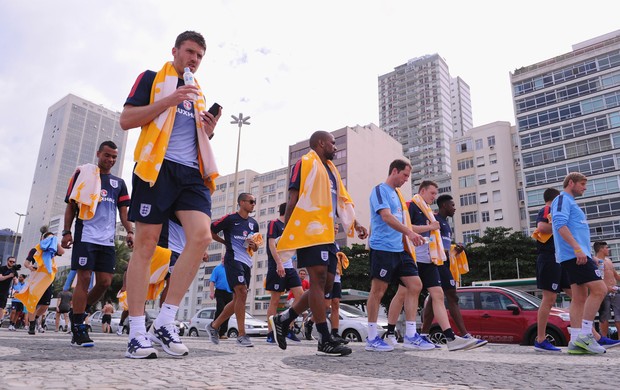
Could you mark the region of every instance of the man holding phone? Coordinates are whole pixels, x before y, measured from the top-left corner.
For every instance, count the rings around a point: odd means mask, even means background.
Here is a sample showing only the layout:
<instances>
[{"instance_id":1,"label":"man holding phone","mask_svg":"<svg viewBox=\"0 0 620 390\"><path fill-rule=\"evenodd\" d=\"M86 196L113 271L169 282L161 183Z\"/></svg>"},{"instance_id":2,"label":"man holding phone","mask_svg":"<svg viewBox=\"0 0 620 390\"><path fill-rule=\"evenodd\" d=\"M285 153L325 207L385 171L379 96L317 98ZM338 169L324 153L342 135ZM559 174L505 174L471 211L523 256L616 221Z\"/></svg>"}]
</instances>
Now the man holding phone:
<instances>
[{"instance_id":1,"label":"man holding phone","mask_svg":"<svg viewBox=\"0 0 620 390\"><path fill-rule=\"evenodd\" d=\"M143 127L134 154L135 164L129 218L136 223L133 254L127 272L127 290L130 330L126 358L157 358L157 352L152 346L152 340L162 346L165 352L174 356L186 356L189 349L181 342L174 322L179 304L197 272L205 251L211 242L211 193L215 187L215 179L218 175L210 140L222 111L215 107L213 112L205 111L205 98L197 81L192 85L185 85L182 76L186 67L195 74L206 51L204 36L192 30L179 34L172 50L173 61L165 63L159 72L147 71L139 75L127 99L120 117L120 125L124 130ZM186 245L175 265L166 299L148 335L145 328L144 306L147 293L150 260L155 250L163 223L167 222L173 213L181 223L186 236Z\"/></svg>"}]
</instances>

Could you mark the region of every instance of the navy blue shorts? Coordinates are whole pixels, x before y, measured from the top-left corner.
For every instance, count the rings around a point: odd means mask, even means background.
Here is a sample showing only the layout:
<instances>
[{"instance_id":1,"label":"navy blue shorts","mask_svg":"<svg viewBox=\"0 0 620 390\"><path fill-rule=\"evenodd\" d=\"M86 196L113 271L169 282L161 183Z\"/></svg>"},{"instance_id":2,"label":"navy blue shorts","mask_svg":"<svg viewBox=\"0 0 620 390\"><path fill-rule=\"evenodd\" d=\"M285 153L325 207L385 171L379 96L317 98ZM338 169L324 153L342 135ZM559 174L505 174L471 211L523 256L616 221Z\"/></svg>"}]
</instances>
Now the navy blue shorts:
<instances>
[{"instance_id":1,"label":"navy blue shorts","mask_svg":"<svg viewBox=\"0 0 620 390\"><path fill-rule=\"evenodd\" d=\"M157 179L153 187L134 174L132 180L132 192L129 210L129 220L151 224L164 224L174 212L182 210L197 210L211 216L211 198L210 191L205 184L198 169L173 162L164 159Z\"/></svg>"},{"instance_id":2,"label":"navy blue shorts","mask_svg":"<svg viewBox=\"0 0 620 390\"><path fill-rule=\"evenodd\" d=\"M169 270L165 278L167 280L169 279L177 260L180 255L180 254L174 251L171 251L171 256L169 266Z\"/></svg>"},{"instance_id":3,"label":"navy blue shorts","mask_svg":"<svg viewBox=\"0 0 620 390\"><path fill-rule=\"evenodd\" d=\"M568 276L567 270L562 267L559 262L557 263L554 254L540 253L537 258L536 265L536 272L537 288L549 291L556 293L560 293L564 289L570 289L570 280Z\"/></svg>"},{"instance_id":4,"label":"navy blue shorts","mask_svg":"<svg viewBox=\"0 0 620 390\"><path fill-rule=\"evenodd\" d=\"M340 282L334 282L333 285L331 293L325 294L325 299L341 299L342 297L342 286Z\"/></svg>"},{"instance_id":5,"label":"navy blue shorts","mask_svg":"<svg viewBox=\"0 0 620 390\"><path fill-rule=\"evenodd\" d=\"M576 265L576 258L561 262L562 269L565 269L568 275L571 284L576 283L574 284L581 285L593 281L602 280L602 274L593 260L589 256L586 264L580 265Z\"/></svg>"},{"instance_id":6,"label":"navy blue shorts","mask_svg":"<svg viewBox=\"0 0 620 390\"><path fill-rule=\"evenodd\" d=\"M17 313L20 313L24 311L24 308L23 303L14 299L11 304L11 309Z\"/></svg>"},{"instance_id":7,"label":"navy blue shorts","mask_svg":"<svg viewBox=\"0 0 620 390\"><path fill-rule=\"evenodd\" d=\"M449 260L446 260L441 266L437 266L441 282L442 290L456 290L456 284L454 280L453 276L450 270L450 265Z\"/></svg>"},{"instance_id":8,"label":"navy blue shorts","mask_svg":"<svg viewBox=\"0 0 620 390\"><path fill-rule=\"evenodd\" d=\"M401 252L393 252L370 249L370 273L371 279L375 278L387 283L400 282L400 277L418 276L418 269L413 259L409 253L405 251Z\"/></svg>"},{"instance_id":9,"label":"navy blue shorts","mask_svg":"<svg viewBox=\"0 0 620 390\"><path fill-rule=\"evenodd\" d=\"M37 304L37 306L49 306L52 298L53 284L50 284L50 285L43 294L39 300Z\"/></svg>"},{"instance_id":10,"label":"navy blue shorts","mask_svg":"<svg viewBox=\"0 0 620 390\"><path fill-rule=\"evenodd\" d=\"M116 261L115 246L106 246L85 242L74 242L73 246L71 262L71 270L88 270L98 272L104 272L114 274Z\"/></svg>"},{"instance_id":11,"label":"navy blue shorts","mask_svg":"<svg viewBox=\"0 0 620 390\"><path fill-rule=\"evenodd\" d=\"M422 263L418 262L417 264L420 277L422 281L423 288L427 289L433 287L442 286L442 282L439 271L439 267L433 263Z\"/></svg>"},{"instance_id":12,"label":"navy blue shorts","mask_svg":"<svg viewBox=\"0 0 620 390\"><path fill-rule=\"evenodd\" d=\"M228 284L231 290L237 285L243 284L249 287L251 279L251 268L245 264L241 262L235 260L231 260L225 259L224 264L225 271Z\"/></svg>"},{"instance_id":13,"label":"navy blue shorts","mask_svg":"<svg viewBox=\"0 0 620 390\"><path fill-rule=\"evenodd\" d=\"M305 268L315 266L327 266L327 271L332 274L336 275L337 262L337 258L336 254L338 250L335 244L327 244L323 245L320 245L297 249L297 264L298 268Z\"/></svg>"},{"instance_id":14,"label":"navy blue shorts","mask_svg":"<svg viewBox=\"0 0 620 390\"><path fill-rule=\"evenodd\" d=\"M301 281L295 268L285 268L285 277L280 277L277 273L277 269L270 267L267 272L265 288L267 291L280 292L287 290L297 287L301 287Z\"/></svg>"}]
</instances>

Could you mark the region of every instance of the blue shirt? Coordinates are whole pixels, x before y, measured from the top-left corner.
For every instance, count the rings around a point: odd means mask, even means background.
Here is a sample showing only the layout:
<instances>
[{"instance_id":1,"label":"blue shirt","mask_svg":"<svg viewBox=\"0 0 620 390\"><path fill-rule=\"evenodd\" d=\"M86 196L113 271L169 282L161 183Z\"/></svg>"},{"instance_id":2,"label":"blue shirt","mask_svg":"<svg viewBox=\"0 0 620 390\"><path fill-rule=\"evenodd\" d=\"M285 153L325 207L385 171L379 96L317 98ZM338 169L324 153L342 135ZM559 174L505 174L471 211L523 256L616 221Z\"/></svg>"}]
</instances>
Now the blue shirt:
<instances>
[{"instance_id":1,"label":"blue shirt","mask_svg":"<svg viewBox=\"0 0 620 390\"><path fill-rule=\"evenodd\" d=\"M252 259L244 246L245 241L248 235L252 233L258 233L259 229L257 221L251 217L244 219L237 213L229 214L212 223L211 230L214 235L223 230L226 249L225 260L233 260L245 263L248 267L252 267L253 263Z\"/></svg>"},{"instance_id":2,"label":"blue shirt","mask_svg":"<svg viewBox=\"0 0 620 390\"><path fill-rule=\"evenodd\" d=\"M382 218L378 211L385 209L389 209L391 213L399 222L404 223L402 204L395 189L384 183L382 183L374 187L370 195L371 233L369 240L369 245L371 249L392 252L404 252L403 235L388 225Z\"/></svg>"},{"instance_id":3,"label":"blue shirt","mask_svg":"<svg viewBox=\"0 0 620 390\"><path fill-rule=\"evenodd\" d=\"M442 240L443 246L445 251L449 251L452 243L452 229L448 222L446 218L445 218L439 214L435 214L435 219L439 222L440 226L440 233Z\"/></svg>"},{"instance_id":4,"label":"blue shirt","mask_svg":"<svg viewBox=\"0 0 620 390\"><path fill-rule=\"evenodd\" d=\"M585 255L590 257L590 232L588 222L585 214L577 204L571 195L564 191L552 201L551 208L553 237L556 251L556 260L560 263L564 261L575 259L576 255L574 249L560 236L559 229L564 226L567 227Z\"/></svg>"},{"instance_id":5,"label":"blue shirt","mask_svg":"<svg viewBox=\"0 0 620 390\"><path fill-rule=\"evenodd\" d=\"M214 283L215 289L220 290L224 290L228 292L232 292L229 287L227 280L224 266L220 262L220 264L216 266L213 270L211 274L210 281Z\"/></svg>"}]
</instances>

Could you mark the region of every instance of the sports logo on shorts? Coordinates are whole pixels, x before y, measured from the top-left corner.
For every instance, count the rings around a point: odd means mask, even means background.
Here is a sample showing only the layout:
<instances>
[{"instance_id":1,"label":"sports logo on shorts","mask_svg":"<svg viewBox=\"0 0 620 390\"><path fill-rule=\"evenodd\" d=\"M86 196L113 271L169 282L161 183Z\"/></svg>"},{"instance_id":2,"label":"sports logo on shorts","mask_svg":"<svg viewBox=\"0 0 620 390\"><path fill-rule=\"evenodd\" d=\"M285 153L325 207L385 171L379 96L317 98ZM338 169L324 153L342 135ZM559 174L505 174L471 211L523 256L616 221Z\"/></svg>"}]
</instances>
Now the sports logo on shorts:
<instances>
[{"instance_id":1,"label":"sports logo on shorts","mask_svg":"<svg viewBox=\"0 0 620 390\"><path fill-rule=\"evenodd\" d=\"M114 179L110 179L110 186L113 188L118 188L118 180Z\"/></svg>"},{"instance_id":2,"label":"sports logo on shorts","mask_svg":"<svg viewBox=\"0 0 620 390\"><path fill-rule=\"evenodd\" d=\"M274 284L274 289L277 290L278 290L280 285L278 284Z\"/></svg>"},{"instance_id":3,"label":"sports logo on shorts","mask_svg":"<svg viewBox=\"0 0 620 390\"><path fill-rule=\"evenodd\" d=\"M380 277L385 277L387 274L387 270L385 269L381 269L380 272Z\"/></svg>"},{"instance_id":4,"label":"sports logo on shorts","mask_svg":"<svg viewBox=\"0 0 620 390\"><path fill-rule=\"evenodd\" d=\"M596 269L598 270L595 270L595 274L600 278L602 278L602 274L600 269Z\"/></svg>"},{"instance_id":5,"label":"sports logo on shorts","mask_svg":"<svg viewBox=\"0 0 620 390\"><path fill-rule=\"evenodd\" d=\"M321 259L324 261L328 261L329 257L329 252L327 251L321 251Z\"/></svg>"},{"instance_id":6,"label":"sports logo on shorts","mask_svg":"<svg viewBox=\"0 0 620 390\"><path fill-rule=\"evenodd\" d=\"M87 263L87 259L88 261L87 257L79 257L78 262L79 265L81 266L85 266Z\"/></svg>"},{"instance_id":7,"label":"sports logo on shorts","mask_svg":"<svg viewBox=\"0 0 620 390\"><path fill-rule=\"evenodd\" d=\"M557 283L553 283L551 287L552 287L552 290L558 290L558 285Z\"/></svg>"},{"instance_id":8,"label":"sports logo on shorts","mask_svg":"<svg viewBox=\"0 0 620 390\"><path fill-rule=\"evenodd\" d=\"M149 215L151 210L151 205L149 204L140 203L140 215L143 217L145 217Z\"/></svg>"},{"instance_id":9,"label":"sports logo on shorts","mask_svg":"<svg viewBox=\"0 0 620 390\"><path fill-rule=\"evenodd\" d=\"M451 280L450 283L452 287L453 285L453 288L456 284L454 280Z\"/></svg>"},{"instance_id":10,"label":"sports logo on shorts","mask_svg":"<svg viewBox=\"0 0 620 390\"><path fill-rule=\"evenodd\" d=\"M245 280L243 275L239 275L241 276L238 276L238 280L240 283L244 283L244 279Z\"/></svg>"}]
</instances>

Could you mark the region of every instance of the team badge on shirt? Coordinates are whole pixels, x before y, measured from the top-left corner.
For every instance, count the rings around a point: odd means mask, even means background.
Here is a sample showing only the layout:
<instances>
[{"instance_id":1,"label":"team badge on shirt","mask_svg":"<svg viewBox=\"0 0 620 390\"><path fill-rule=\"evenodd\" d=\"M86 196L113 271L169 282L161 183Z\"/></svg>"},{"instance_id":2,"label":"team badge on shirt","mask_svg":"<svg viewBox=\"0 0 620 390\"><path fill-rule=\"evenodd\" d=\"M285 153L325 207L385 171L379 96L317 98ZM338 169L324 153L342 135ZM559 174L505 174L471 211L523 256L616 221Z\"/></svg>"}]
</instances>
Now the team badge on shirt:
<instances>
[{"instance_id":1,"label":"team badge on shirt","mask_svg":"<svg viewBox=\"0 0 620 390\"><path fill-rule=\"evenodd\" d=\"M114 188L118 188L118 181L115 179L110 179L109 182L111 187Z\"/></svg>"},{"instance_id":2,"label":"team badge on shirt","mask_svg":"<svg viewBox=\"0 0 620 390\"><path fill-rule=\"evenodd\" d=\"M238 276L238 280L240 283L244 283L244 279L245 280L243 275L239 275L241 276Z\"/></svg>"},{"instance_id":3,"label":"team badge on shirt","mask_svg":"<svg viewBox=\"0 0 620 390\"><path fill-rule=\"evenodd\" d=\"M189 100L184 100L183 102L183 106L186 111L189 111L191 108L191 102L187 101Z\"/></svg>"},{"instance_id":4,"label":"team badge on shirt","mask_svg":"<svg viewBox=\"0 0 620 390\"><path fill-rule=\"evenodd\" d=\"M151 210L151 205L149 204L140 203L140 215L143 217L145 217L149 215Z\"/></svg>"},{"instance_id":5,"label":"team badge on shirt","mask_svg":"<svg viewBox=\"0 0 620 390\"><path fill-rule=\"evenodd\" d=\"M249 229L253 231L254 229L254 223L252 222L248 222Z\"/></svg>"}]
</instances>

